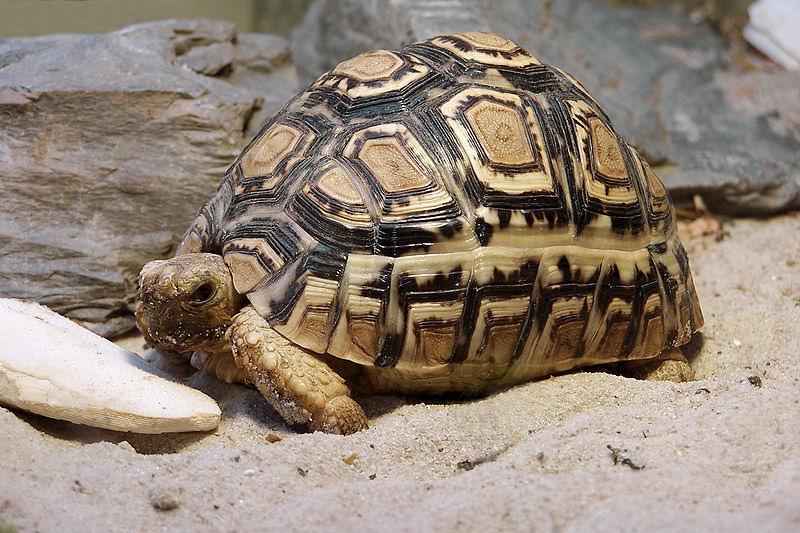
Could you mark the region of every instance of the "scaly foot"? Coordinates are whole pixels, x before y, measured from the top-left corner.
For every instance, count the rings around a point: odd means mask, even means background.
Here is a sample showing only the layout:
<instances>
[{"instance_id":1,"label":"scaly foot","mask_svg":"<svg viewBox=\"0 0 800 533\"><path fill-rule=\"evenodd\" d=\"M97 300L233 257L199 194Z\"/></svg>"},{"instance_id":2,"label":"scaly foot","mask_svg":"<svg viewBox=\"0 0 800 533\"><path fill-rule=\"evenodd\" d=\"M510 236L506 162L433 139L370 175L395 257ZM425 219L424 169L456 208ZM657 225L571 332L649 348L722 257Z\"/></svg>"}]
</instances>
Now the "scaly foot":
<instances>
[{"instance_id":1,"label":"scaly foot","mask_svg":"<svg viewBox=\"0 0 800 533\"><path fill-rule=\"evenodd\" d=\"M290 423L308 424L310 429L339 434L350 434L368 427L366 417L360 406L350 398L350 391L341 377L311 352L292 343L278 333L251 307L247 306L236 317L227 333L236 364L245 371L249 382L253 383L285 420Z\"/></svg>"},{"instance_id":2,"label":"scaly foot","mask_svg":"<svg viewBox=\"0 0 800 533\"><path fill-rule=\"evenodd\" d=\"M623 363L623 373L628 376L640 379L660 381L670 381L678 383L694 380L694 373L685 356L681 353L679 349L672 349L664 352L658 357L653 359L634 361L630 361Z\"/></svg>"}]
</instances>

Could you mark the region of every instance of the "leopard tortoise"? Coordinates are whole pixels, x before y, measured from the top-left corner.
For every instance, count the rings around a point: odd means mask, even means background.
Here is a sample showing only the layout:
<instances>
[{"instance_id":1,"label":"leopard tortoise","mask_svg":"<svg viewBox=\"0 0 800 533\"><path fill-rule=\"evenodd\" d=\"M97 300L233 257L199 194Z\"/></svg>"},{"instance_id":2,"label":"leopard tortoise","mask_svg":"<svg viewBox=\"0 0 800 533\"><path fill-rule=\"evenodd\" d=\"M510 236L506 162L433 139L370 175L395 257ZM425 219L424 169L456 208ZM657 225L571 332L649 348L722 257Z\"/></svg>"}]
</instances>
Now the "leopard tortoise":
<instances>
[{"instance_id":1,"label":"leopard tortoise","mask_svg":"<svg viewBox=\"0 0 800 533\"><path fill-rule=\"evenodd\" d=\"M396 51L372 50L343 62L325 74L278 111L230 167L218 191L200 211L171 260L147 263L140 276L139 326L153 347L185 357L224 380L254 384L287 422L332 433L350 433L368 426L364 412L350 397L349 385L368 392L477 393L574 368L617 362L643 377L690 380L692 371L678 349L703 323L685 251L675 231L673 209L664 187L645 160L613 130L610 120L581 84L564 72L542 63L509 39L486 32L434 37Z\"/></svg>"}]
</instances>

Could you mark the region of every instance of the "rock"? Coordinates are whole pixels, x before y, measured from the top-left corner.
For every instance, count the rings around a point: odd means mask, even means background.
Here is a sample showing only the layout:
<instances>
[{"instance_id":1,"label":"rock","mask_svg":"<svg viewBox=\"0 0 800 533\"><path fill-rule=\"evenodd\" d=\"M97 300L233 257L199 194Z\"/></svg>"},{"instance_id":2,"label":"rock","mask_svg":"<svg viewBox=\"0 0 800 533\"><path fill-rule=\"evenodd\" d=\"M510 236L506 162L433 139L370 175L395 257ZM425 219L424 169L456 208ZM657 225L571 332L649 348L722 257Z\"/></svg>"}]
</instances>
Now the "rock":
<instances>
[{"instance_id":1,"label":"rock","mask_svg":"<svg viewBox=\"0 0 800 533\"><path fill-rule=\"evenodd\" d=\"M145 361L44 307L32 303L9 299L0 299L0 403L52 418L114 430L141 433L158 433L213 430L218 426L221 412L215 401L199 391L164 378Z\"/></svg>"},{"instance_id":2,"label":"rock","mask_svg":"<svg viewBox=\"0 0 800 533\"><path fill-rule=\"evenodd\" d=\"M723 94L727 103L734 111L745 119L756 120L765 118L771 130L781 136L792 137L800 144L800 71L772 70L741 72L718 71L715 76L715 85Z\"/></svg>"},{"instance_id":3,"label":"rock","mask_svg":"<svg viewBox=\"0 0 800 533\"><path fill-rule=\"evenodd\" d=\"M181 64L200 74L211 76L217 76L233 64L236 50L234 46L231 42L224 42L201 46L195 46L182 55L179 60Z\"/></svg>"},{"instance_id":4,"label":"rock","mask_svg":"<svg viewBox=\"0 0 800 533\"><path fill-rule=\"evenodd\" d=\"M183 491L179 487L171 486L159 487L151 488L149 495L150 504L158 511L171 511L177 509L181 503L181 495Z\"/></svg>"},{"instance_id":5,"label":"rock","mask_svg":"<svg viewBox=\"0 0 800 533\"><path fill-rule=\"evenodd\" d=\"M773 128L772 115L746 116L734 109L715 84L715 74L725 70L727 49L707 25L692 22L688 16L665 6L578 0L522 0L489 3L478 0L450 0L442 3L407 0L379 3L363 0L317 0L292 36L292 52L302 82L308 82L342 60L368 49L399 46L435 35L470 30L492 31L509 37L547 63L561 67L585 84L614 122L617 129L655 165L666 167L660 173L676 201L689 201L694 194L701 193L713 212L748 215L771 214L800 207L800 143L795 135ZM799 98L797 85L782 87L786 94Z\"/></svg>"},{"instance_id":6,"label":"rock","mask_svg":"<svg viewBox=\"0 0 800 533\"><path fill-rule=\"evenodd\" d=\"M273 35L252 33L240 35L238 39L238 51L232 71L225 77L228 82L263 98L262 106L255 111L249 122L250 126L244 134L247 141L257 133L261 126L273 113L284 105L298 90L298 82L289 47L289 43L285 38Z\"/></svg>"},{"instance_id":7,"label":"rock","mask_svg":"<svg viewBox=\"0 0 800 533\"><path fill-rule=\"evenodd\" d=\"M749 22L743 32L745 38L755 47L774 61L789 70L800 70L800 12L800 0L758 0L748 8Z\"/></svg>"},{"instance_id":8,"label":"rock","mask_svg":"<svg viewBox=\"0 0 800 533\"><path fill-rule=\"evenodd\" d=\"M136 453L136 452L132 445L128 442L124 440L116 444L118 447L128 452L131 452Z\"/></svg>"},{"instance_id":9,"label":"rock","mask_svg":"<svg viewBox=\"0 0 800 533\"><path fill-rule=\"evenodd\" d=\"M131 310L137 273L145 262L167 255L197 211L216 188L228 165L270 114L297 90L286 41L275 36L238 35L235 26L223 21L197 20L138 24L113 33L94 35L66 35L0 40L0 220L0 296L37 300L105 335L117 335L134 328Z\"/></svg>"}]
</instances>

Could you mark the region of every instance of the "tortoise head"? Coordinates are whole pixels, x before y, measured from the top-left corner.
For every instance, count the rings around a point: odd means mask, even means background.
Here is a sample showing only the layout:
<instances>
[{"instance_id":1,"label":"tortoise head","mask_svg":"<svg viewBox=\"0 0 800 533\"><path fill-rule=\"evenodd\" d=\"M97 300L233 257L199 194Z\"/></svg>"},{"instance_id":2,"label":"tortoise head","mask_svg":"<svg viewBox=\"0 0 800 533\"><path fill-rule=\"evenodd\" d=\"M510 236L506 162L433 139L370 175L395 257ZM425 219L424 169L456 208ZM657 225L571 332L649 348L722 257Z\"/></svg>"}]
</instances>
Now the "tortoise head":
<instances>
[{"instance_id":1,"label":"tortoise head","mask_svg":"<svg viewBox=\"0 0 800 533\"><path fill-rule=\"evenodd\" d=\"M157 349L187 356L197 350L215 351L224 341L224 335L234 316L242 307L244 298L235 290L231 274L220 255L207 253L187 253L168 260L151 261L142 268L139 279L140 304L137 309L137 325L149 343Z\"/></svg>"}]
</instances>

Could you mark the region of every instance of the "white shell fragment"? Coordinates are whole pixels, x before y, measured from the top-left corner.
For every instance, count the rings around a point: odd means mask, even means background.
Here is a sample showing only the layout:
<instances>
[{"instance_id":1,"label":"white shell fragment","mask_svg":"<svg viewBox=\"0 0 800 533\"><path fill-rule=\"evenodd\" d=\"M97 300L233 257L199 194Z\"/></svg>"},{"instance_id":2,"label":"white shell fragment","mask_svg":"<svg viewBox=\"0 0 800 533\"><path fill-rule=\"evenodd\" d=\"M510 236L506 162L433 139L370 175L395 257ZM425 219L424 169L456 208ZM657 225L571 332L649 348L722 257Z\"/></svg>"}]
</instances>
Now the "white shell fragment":
<instances>
[{"instance_id":1,"label":"white shell fragment","mask_svg":"<svg viewBox=\"0 0 800 533\"><path fill-rule=\"evenodd\" d=\"M751 5L748 10L750 20L744 31L745 38L755 47L774 61L788 70L800 70L800 0L759 0Z\"/></svg>"},{"instance_id":2,"label":"white shell fragment","mask_svg":"<svg viewBox=\"0 0 800 533\"><path fill-rule=\"evenodd\" d=\"M38 304L9 299L0 299L0 403L49 417L102 428L140 433L157 433L212 430L218 426L221 412L215 401L199 391L163 378L145 361L105 339Z\"/></svg>"}]
</instances>

